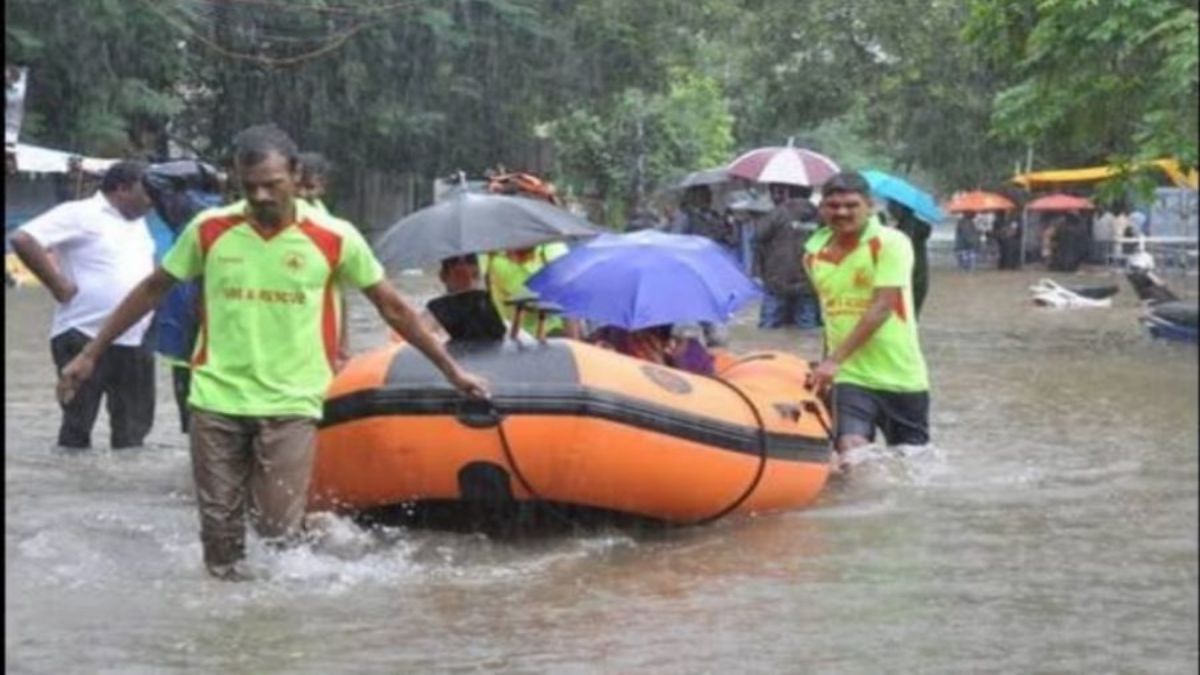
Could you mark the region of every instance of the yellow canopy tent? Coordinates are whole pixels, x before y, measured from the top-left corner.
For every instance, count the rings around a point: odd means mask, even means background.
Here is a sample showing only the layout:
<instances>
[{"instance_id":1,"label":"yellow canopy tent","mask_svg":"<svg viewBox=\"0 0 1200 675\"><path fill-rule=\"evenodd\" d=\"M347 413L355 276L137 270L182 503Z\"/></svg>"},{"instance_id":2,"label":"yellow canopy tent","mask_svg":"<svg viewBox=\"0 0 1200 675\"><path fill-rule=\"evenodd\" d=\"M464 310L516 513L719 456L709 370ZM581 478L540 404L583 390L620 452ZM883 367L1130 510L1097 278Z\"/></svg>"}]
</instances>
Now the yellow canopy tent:
<instances>
[{"instance_id":1,"label":"yellow canopy tent","mask_svg":"<svg viewBox=\"0 0 1200 675\"><path fill-rule=\"evenodd\" d=\"M1099 166L1086 168L1032 172L1015 175L1011 181L1031 191L1049 188L1054 188L1067 183L1092 183L1102 181L1118 175L1122 169L1116 166ZM1136 165L1139 169L1148 166L1158 166L1171 180L1177 187L1186 187L1196 190L1198 186L1198 176L1195 168L1185 170L1176 159L1161 159Z\"/></svg>"}]
</instances>

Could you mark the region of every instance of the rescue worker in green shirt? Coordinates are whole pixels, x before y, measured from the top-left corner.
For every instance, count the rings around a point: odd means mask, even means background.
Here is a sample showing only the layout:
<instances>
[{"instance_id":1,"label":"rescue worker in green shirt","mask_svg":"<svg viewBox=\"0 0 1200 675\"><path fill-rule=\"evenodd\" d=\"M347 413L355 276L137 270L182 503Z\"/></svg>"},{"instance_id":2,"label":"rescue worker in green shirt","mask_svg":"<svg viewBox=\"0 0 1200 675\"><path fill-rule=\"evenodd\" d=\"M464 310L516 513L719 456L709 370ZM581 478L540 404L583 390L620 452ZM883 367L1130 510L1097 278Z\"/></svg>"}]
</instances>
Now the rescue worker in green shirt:
<instances>
[{"instance_id":1,"label":"rescue worker in green shirt","mask_svg":"<svg viewBox=\"0 0 1200 675\"><path fill-rule=\"evenodd\" d=\"M525 282L549 262L567 253L567 246L559 241L531 248L499 252L487 255L486 285L497 310L510 325L515 318L515 306L508 304L510 300L532 296L532 292L525 287ZM545 333L550 336L565 336L578 339L577 322L556 316L548 316L545 321ZM529 311L522 314L521 328L531 334L535 333L537 324L536 312Z\"/></svg>"},{"instance_id":2,"label":"rescue worker in green shirt","mask_svg":"<svg viewBox=\"0 0 1200 675\"><path fill-rule=\"evenodd\" d=\"M343 283L360 289L387 323L434 363L454 388L471 397L488 397L486 382L461 368L422 324L419 315L388 280L361 233L350 224L317 210L296 196L299 171L296 145L284 132L271 124L248 128L235 137L234 161L244 199L228 206L202 211L190 222L159 266L124 298L91 341L60 373L59 398L68 402L94 371L97 359L117 336L152 310L178 281L200 277L205 312L192 359L190 449L207 571L221 579L245 579L245 518L248 511L258 535L278 544L293 544L301 533L324 394L334 374L338 325L334 304L335 285Z\"/></svg>"},{"instance_id":3,"label":"rescue worker in green shirt","mask_svg":"<svg viewBox=\"0 0 1200 675\"><path fill-rule=\"evenodd\" d=\"M819 210L823 226L811 236L805 247L804 262L819 297L825 322L825 356L811 375L811 382L819 392L832 392L836 446L839 454L873 441L877 429L881 429L888 445L923 445L929 443L929 383L925 361L920 348L911 284L914 255L911 240L901 231L883 226L872 213L869 183L857 172L843 172L831 177L822 187L822 199Z\"/></svg>"},{"instance_id":4,"label":"rescue worker in green shirt","mask_svg":"<svg viewBox=\"0 0 1200 675\"><path fill-rule=\"evenodd\" d=\"M549 262L567 253L569 248L559 241L529 248L494 252L483 256L486 267L484 274L487 289L498 312L510 325L515 319L515 307L509 301L535 295L525 287L525 282ZM488 184L488 192L543 200L555 205L560 205L553 186L530 173L500 173L491 177ZM547 335L582 339L582 330L577 320L551 316L546 318L544 328ZM521 328L531 334L536 332L538 319L535 312L526 312L522 314Z\"/></svg>"}]
</instances>

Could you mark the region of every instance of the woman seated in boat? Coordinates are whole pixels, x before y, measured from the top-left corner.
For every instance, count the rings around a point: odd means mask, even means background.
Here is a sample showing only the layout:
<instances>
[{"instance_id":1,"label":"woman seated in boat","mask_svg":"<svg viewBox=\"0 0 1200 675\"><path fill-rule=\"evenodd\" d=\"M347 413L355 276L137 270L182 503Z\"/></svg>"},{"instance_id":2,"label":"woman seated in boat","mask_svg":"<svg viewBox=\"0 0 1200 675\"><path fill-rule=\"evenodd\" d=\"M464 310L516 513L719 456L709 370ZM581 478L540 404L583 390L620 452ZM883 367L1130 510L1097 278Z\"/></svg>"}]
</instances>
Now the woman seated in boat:
<instances>
[{"instance_id":1,"label":"woman seated in boat","mask_svg":"<svg viewBox=\"0 0 1200 675\"><path fill-rule=\"evenodd\" d=\"M678 338L674 336L671 325L659 325L631 331L610 325L599 328L590 335L588 341L598 346L616 351L622 354L661 365L676 368L703 375L713 376L713 359L701 342L695 338Z\"/></svg>"}]
</instances>

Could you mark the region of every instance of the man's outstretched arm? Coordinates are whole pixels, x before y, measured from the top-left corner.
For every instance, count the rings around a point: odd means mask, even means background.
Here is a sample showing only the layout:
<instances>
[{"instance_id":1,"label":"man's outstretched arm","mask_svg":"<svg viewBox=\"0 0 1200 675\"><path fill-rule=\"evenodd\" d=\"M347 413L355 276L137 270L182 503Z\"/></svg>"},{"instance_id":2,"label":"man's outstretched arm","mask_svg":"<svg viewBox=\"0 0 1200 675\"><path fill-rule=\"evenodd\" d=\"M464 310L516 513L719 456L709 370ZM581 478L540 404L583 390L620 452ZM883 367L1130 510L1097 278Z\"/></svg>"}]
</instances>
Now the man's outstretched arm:
<instances>
[{"instance_id":1,"label":"man's outstretched arm","mask_svg":"<svg viewBox=\"0 0 1200 675\"><path fill-rule=\"evenodd\" d=\"M152 273L130 291L104 323L96 337L87 344L82 351L63 368L58 386L58 394L61 401L69 402L82 382L91 376L96 360L115 339L156 308L177 281L161 267L157 267Z\"/></svg>"},{"instance_id":2,"label":"man's outstretched arm","mask_svg":"<svg viewBox=\"0 0 1200 675\"><path fill-rule=\"evenodd\" d=\"M485 380L465 371L451 358L442 345L425 327L419 315L390 282L384 280L362 290L367 298L375 305L382 319L408 342L430 359L452 385L469 396L486 399L489 395Z\"/></svg>"}]
</instances>

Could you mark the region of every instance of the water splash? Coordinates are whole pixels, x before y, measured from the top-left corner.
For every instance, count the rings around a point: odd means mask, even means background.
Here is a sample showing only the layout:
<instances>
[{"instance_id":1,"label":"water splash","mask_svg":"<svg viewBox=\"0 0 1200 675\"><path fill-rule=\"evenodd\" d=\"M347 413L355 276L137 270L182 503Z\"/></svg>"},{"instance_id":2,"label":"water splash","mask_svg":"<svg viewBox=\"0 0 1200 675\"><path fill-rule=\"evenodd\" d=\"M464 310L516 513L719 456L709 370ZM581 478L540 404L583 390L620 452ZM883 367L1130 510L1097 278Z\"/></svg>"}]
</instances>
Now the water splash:
<instances>
[{"instance_id":1,"label":"water splash","mask_svg":"<svg viewBox=\"0 0 1200 675\"><path fill-rule=\"evenodd\" d=\"M843 463L849 468L846 480L868 480L893 484L928 485L940 477L948 475L951 470L944 451L934 444L885 446L875 443L849 449L843 456Z\"/></svg>"},{"instance_id":2,"label":"water splash","mask_svg":"<svg viewBox=\"0 0 1200 675\"><path fill-rule=\"evenodd\" d=\"M633 537L613 532L532 543L497 541L479 534L458 534L412 530L399 527L361 526L348 517L324 513L309 515L312 533L307 542L286 548L273 547L251 535L248 540L246 562L255 590L246 596L256 598L272 594L334 596L372 587L419 587L430 582L467 587L512 583L547 574L560 566L607 555L639 545ZM193 565L200 555L198 545L175 550L175 554L194 555Z\"/></svg>"}]
</instances>

